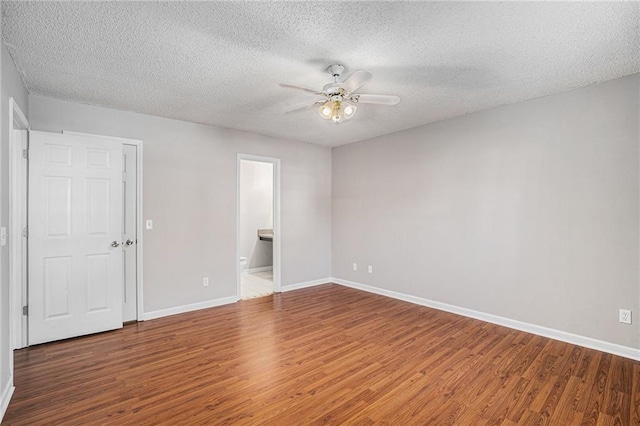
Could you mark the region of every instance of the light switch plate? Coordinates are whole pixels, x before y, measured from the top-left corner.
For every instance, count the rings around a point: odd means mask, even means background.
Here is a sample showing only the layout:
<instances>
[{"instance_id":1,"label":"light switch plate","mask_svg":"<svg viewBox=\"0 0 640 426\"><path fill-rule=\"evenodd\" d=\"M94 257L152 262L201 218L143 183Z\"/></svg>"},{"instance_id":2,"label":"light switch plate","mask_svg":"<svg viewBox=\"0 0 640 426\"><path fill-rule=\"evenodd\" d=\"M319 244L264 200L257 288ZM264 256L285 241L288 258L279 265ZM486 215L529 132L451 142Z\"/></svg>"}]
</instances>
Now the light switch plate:
<instances>
[{"instance_id":1,"label":"light switch plate","mask_svg":"<svg viewBox=\"0 0 640 426\"><path fill-rule=\"evenodd\" d=\"M148 219L147 221L146 219L146 229L149 230L153 229L153 220Z\"/></svg>"}]
</instances>

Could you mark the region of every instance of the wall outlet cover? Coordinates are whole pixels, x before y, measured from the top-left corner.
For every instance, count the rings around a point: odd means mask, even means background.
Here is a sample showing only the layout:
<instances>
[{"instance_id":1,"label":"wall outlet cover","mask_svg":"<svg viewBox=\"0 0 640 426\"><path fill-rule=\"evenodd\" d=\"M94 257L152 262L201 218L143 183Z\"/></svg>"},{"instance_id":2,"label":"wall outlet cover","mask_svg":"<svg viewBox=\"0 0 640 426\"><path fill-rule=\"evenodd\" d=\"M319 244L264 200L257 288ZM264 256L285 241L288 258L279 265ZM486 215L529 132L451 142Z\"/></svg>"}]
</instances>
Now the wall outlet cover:
<instances>
[{"instance_id":1,"label":"wall outlet cover","mask_svg":"<svg viewBox=\"0 0 640 426\"><path fill-rule=\"evenodd\" d=\"M619 312L619 321L620 323L631 324L632 322L632 311L630 310L624 309L620 309Z\"/></svg>"}]
</instances>

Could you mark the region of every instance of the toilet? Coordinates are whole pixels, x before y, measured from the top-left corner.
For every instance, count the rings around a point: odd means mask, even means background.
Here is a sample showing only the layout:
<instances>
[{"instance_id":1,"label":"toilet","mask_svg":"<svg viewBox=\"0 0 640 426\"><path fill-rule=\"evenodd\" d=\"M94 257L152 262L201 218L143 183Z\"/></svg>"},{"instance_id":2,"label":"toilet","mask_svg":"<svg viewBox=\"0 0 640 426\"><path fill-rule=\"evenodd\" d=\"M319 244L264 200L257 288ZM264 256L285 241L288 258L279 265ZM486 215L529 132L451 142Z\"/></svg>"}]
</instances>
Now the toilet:
<instances>
[{"instance_id":1,"label":"toilet","mask_svg":"<svg viewBox=\"0 0 640 426\"><path fill-rule=\"evenodd\" d=\"M240 269L241 273L244 273L246 269L247 263L247 258L245 257L240 257L239 260Z\"/></svg>"}]
</instances>

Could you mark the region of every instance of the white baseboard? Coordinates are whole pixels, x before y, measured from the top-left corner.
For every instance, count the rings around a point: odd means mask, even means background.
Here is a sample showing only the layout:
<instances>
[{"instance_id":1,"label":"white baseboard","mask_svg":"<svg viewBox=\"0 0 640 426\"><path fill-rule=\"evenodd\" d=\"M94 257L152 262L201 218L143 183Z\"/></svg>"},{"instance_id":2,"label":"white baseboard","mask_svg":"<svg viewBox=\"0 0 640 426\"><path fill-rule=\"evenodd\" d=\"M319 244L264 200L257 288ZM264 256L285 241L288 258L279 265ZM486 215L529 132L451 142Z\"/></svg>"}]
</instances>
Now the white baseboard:
<instances>
[{"instance_id":1,"label":"white baseboard","mask_svg":"<svg viewBox=\"0 0 640 426\"><path fill-rule=\"evenodd\" d=\"M388 290L337 278L331 278L331 282L353 288L436 309L476 319L549 338L636 360L640 360L640 349L625 346L558 330L494 315L435 301Z\"/></svg>"},{"instance_id":2,"label":"white baseboard","mask_svg":"<svg viewBox=\"0 0 640 426\"><path fill-rule=\"evenodd\" d=\"M185 305L170 308L143 313L143 320L149 320L163 317L178 314L199 310L223 305L237 302L239 300L237 296L231 296L212 300Z\"/></svg>"},{"instance_id":3,"label":"white baseboard","mask_svg":"<svg viewBox=\"0 0 640 426\"><path fill-rule=\"evenodd\" d=\"M281 291L286 292L329 283L334 283L348 287L440 310L530 333L576 345L640 361L640 349L633 348L559 330L549 328L478 311L393 291L332 277L281 286ZM223 298L145 313L142 319L147 320L233 303L239 301L236 296ZM2 407L6 408L3 394ZM13 391L11 388L8 398L10 398Z\"/></svg>"},{"instance_id":4,"label":"white baseboard","mask_svg":"<svg viewBox=\"0 0 640 426\"><path fill-rule=\"evenodd\" d=\"M10 376L8 381L4 389L3 388L0 404L0 421L2 421L7 409L15 389L13 385L13 376Z\"/></svg>"},{"instance_id":5,"label":"white baseboard","mask_svg":"<svg viewBox=\"0 0 640 426\"><path fill-rule=\"evenodd\" d=\"M311 287L319 285L331 283L332 278L324 278L315 280L292 284L281 287L281 291L284 292L300 289Z\"/></svg>"},{"instance_id":6,"label":"white baseboard","mask_svg":"<svg viewBox=\"0 0 640 426\"><path fill-rule=\"evenodd\" d=\"M254 273L267 271L271 271L273 270L273 266L266 266L262 267L252 268L245 269L241 272L245 273Z\"/></svg>"}]
</instances>

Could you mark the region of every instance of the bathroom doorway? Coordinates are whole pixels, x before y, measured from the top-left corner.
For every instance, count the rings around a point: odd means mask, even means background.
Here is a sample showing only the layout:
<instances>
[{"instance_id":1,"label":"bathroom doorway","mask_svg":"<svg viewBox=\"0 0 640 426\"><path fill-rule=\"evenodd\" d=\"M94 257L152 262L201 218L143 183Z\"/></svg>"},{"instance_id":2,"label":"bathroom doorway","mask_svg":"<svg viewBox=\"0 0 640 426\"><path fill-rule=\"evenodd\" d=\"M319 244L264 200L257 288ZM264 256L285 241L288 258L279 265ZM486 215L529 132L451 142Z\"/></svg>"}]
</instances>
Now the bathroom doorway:
<instances>
[{"instance_id":1,"label":"bathroom doorway","mask_svg":"<svg viewBox=\"0 0 640 426\"><path fill-rule=\"evenodd\" d=\"M279 256L280 250L279 231L279 159L238 154L238 209L237 224L238 230L237 243L238 281L238 298L247 299L269 295L279 290L280 286Z\"/></svg>"}]
</instances>

